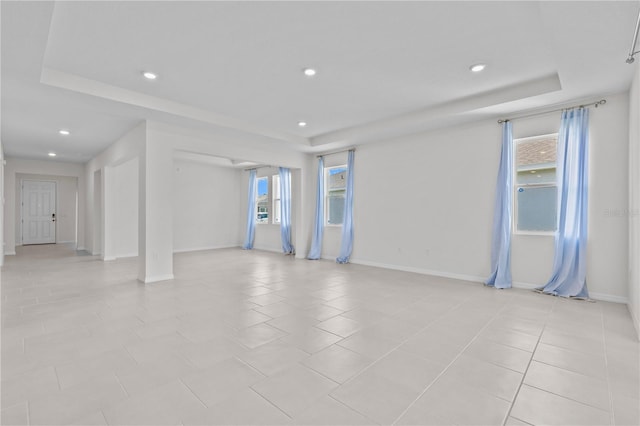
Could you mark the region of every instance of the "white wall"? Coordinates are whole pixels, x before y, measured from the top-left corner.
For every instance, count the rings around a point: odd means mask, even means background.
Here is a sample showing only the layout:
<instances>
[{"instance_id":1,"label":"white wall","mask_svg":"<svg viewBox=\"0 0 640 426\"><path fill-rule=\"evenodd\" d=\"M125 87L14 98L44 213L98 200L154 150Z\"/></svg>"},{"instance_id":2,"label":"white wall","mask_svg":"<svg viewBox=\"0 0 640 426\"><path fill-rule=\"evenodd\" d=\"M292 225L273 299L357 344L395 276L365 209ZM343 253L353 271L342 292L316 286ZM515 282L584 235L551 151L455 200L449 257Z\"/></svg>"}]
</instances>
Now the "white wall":
<instances>
[{"instance_id":1,"label":"white wall","mask_svg":"<svg viewBox=\"0 0 640 426\"><path fill-rule=\"evenodd\" d=\"M240 212L240 197L243 192L240 188L240 177L241 171L230 168L219 167L204 163L174 159L173 182L173 251L177 252L239 246L241 242L239 231L242 220Z\"/></svg>"},{"instance_id":2,"label":"white wall","mask_svg":"<svg viewBox=\"0 0 640 426\"><path fill-rule=\"evenodd\" d=\"M115 167L116 205L116 224L115 228L116 236L116 250L115 255L117 258L126 257L133 257L138 255L138 180L138 158L135 158Z\"/></svg>"},{"instance_id":3,"label":"white wall","mask_svg":"<svg viewBox=\"0 0 640 426\"><path fill-rule=\"evenodd\" d=\"M489 274L490 246L496 176L499 158L501 128L495 121L481 122L359 147L355 157L354 221L355 237L352 262L363 263L480 281ZM608 96L606 106L591 111L588 286L592 296L617 301L627 301L627 220L606 213L627 206L627 163L628 99L626 94ZM522 286L543 285L549 277L552 265L554 240L551 236L514 235L512 250L512 267L514 282ZM559 113L514 121L514 138L558 132L560 118ZM339 248L339 232L326 228L322 255L336 255Z\"/></svg>"},{"instance_id":4,"label":"white wall","mask_svg":"<svg viewBox=\"0 0 640 426\"><path fill-rule=\"evenodd\" d=\"M56 205L55 209L56 215L56 243L75 243L76 239L76 209L77 181L77 177L69 177L16 173L16 193L15 218L16 246L22 245L21 210L21 188L22 180L39 180L52 181L56 183Z\"/></svg>"},{"instance_id":5,"label":"white wall","mask_svg":"<svg viewBox=\"0 0 640 426\"><path fill-rule=\"evenodd\" d=\"M1 267L4 263L5 246L4 239L4 207L5 203L4 192L4 171L5 167L4 165L5 159L2 142L0 139L0 205L0 265ZM1 277L1 271L0 273L0 279Z\"/></svg>"},{"instance_id":6,"label":"white wall","mask_svg":"<svg viewBox=\"0 0 640 426\"><path fill-rule=\"evenodd\" d=\"M140 253L140 217L139 213L140 195L138 189L144 162L139 160L144 157L144 145L146 141L146 123L144 122L134 128L100 154L86 164L85 170L87 210L85 230L86 234L86 246L94 255L101 254L105 260ZM118 204L129 214L136 214L125 218L124 213L118 211ZM126 186L127 180L132 185L122 193L118 186ZM139 203L137 208L129 204L135 200ZM138 178L133 177L132 173L138 173ZM130 233L139 232L135 237ZM139 222L136 229L134 221Z\"/></svg>"},{"instance_id":7,"label":"white wall","mask_svg":"<svg viewBox=\"0 0 640 426\"><path fill-rule=\"evenodd\" d=\"M305 194L301 191L302 183L307 178L305 172L309 156L295 150L290 144L238 133L227 129L220 129L207 133L184 129L157 123L150 123L149 130L150 140L155 149L160 148L171 151L179 150L194 153L201 153L226 158L287 167L292 168L292 236L294 247L307 247L309 233L296 231L300 229L308 229L312 217L299 214L305 201ZM239 183L239 205L237 226L235 231L239 237L239 244L244 240L246 221L248 173L243 170L236 179ZM279 226L261 225L256 231L255 248L281 251L281 247ZM163 200L168 203L161 206L172 209L171 200ZM298 258L307 253L303 250L297 253ZM166 241L161 249L166 251Z\"/></svg>"},{"instance_id":8,"label":"white wall","mask_svg":"<svg viewBox=\"0 0 640 426\"><path fill-rule=\"evenodd\" d=\"M629 279L628 283L629 303L629 309L633 318L636 330L640 339L640 66L637 62L633 65L635 69L635 75L630 89L629 110L629 203L628 207L629 219Z\"/></svg>"},{"instance_id":9,"label":"white wall","mask_svg":"<svg viewBox=\"0 0 640 426\"><path fill-rule=\"evenodd\" d=\"M20 196L18 175L47 176L53 179L61 179L70 178L77 181L78 203L77 213L78 219L77 248L82 250L85 246L86 190L85 168L83 164L68 163L52 160L48 161L30 160L11 158L6 158L7 163L5 167L4 180L5 201L4 210L4 232L5 254L15 254L16 238L19 234L19 211ZM72 241L76 239L65 228L75 228L75 217L71 217L71 211L75 211L75 201L72 202L66 198L72 198L70 191L66 191L61 201L67 208L65 223L62 238L58 234L57 241Z\"/></svg>"}]
</instances>

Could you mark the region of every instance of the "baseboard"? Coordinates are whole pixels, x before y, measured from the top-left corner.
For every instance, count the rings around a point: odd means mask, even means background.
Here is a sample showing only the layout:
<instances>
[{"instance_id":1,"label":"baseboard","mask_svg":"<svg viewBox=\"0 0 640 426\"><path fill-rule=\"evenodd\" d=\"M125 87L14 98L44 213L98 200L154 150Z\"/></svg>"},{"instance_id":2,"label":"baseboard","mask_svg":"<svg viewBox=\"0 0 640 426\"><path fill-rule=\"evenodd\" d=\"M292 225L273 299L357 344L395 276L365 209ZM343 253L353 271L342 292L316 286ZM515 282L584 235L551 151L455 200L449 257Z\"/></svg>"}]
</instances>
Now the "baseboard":
<instances>
[{"instance_id":1,"label":"baseboard","mask_svg":"<svg viewBox=\"0 0 640 426\"><path fill-rule=\"evenodd\" d=\"M175 279L173 274L168 274L166 275L162 275L147 277L146 276L143 282L146 284L162 281L171 280ZM143 280L138 279L141 281Z\"/></svg>"},{"instance_id":2,"label":"baseboard","mask_svg":"<svg viewBox=\"0 0 640 426\"><path fill-rule=\"evenodd\" d=\"M14 251L10 251L12 252L6 252L3 254L9 256L16 255L16 252Z\"/></svg>"},{"instance_id":3,"label":"baseboard","mask_svg":"<svg viewBox=\"0 0 640 426\"><path fill-rule=\"evenodd\" d=\"M639 342L640 340L640 323L639 319L632 308L630 301L628 304L627 302L627 307L630 313L634 327L636 331L638 338Z\"/></svg>"},{"instance_id":4,"label":"baseboard","mask_svg":"<svg viewBox=\"0 0 640 426\"><path fill-rule=\"evenodd\" d=\"M191 248L181 249L174 250L173 253L179 253L190 252L199 251L214 250L221 249L236 248L240 247L240 244L232 244L230 245L225 245L207 246Z\"/></svg>"},{"instance_id":5,"label":"baseboard","mask_svg":"<svg viewBox=\"0 0 640 426\"><path fill-rule=\"evenodd\" d=\"M486 277L477 276L439 271L428 269L397 265L374 262L356 259L350 259L351 263L396 270L421 274L425 275L429 275L474 282L483 283ZM334 260L336 258L330 258Z\"/></svg>"},{"instance_id":6,"label":"baseboard","mask_svg":"<svg viewBox=\"0 0 640 426\"><path fill-rule=\"evenodd\" d=\"M254 246L253 249L257 250L270 252L279 253L283 254L282 248L277 248L262 246Z\"/></svg>"},{"instance_id":7,"label":"baseboard","mask_svg":"<svg viewBox=\"0 0 640 426\"><path fill-rule=\"evenodd\" d=\"M454 273L427 269L396 265L373 262L356 259L352 259L351 263L402 271L442 277L480 283L484 283L486 277ZM590 297L595 300L617 303L627 304L629 298L601 293L596 293L590 292ZM540 287L540 284L535 284L523 282L513 282L513 288L525 289L530 290Z\"/></svg>"},{"instance_id":8,"label":"baseboard","mask_svg":"<svg viewBox=\"0 0 640 426\"><path fill-rule=\"evenodd\" d=\"M73 240L69 240L67 241L56 241L56 244L62 244L75 243L75 241Z\"/></svg>"},{"instance_id":9,"label":"baseboard","mask_svg":"<svg viewBox=\"0 0 640 426\"><path fill-rule=\"evenodd\" d=\"M130 253L128 254L120 254L115 257L118 259L125 258L138 257L138 253Z\"/></svg>"},{"instance_id":10,"label":"baseboard","mask_svg":"<svg viewBox=\"0 0 640 426\"><path fill-rule=\"evenodd\" d=\"M116 260L116 257L112 256L105 256L101 258L101 260L106 261L111 261Z\"/></svg>"},{"instance_id":11,"label":"baseboard","mask_svg":"<svg viewBox=\"0 0 640 426\"><path fill-rule=\"evenodd\" d=\"M87 250L86 249L86 248L82 246L78 246L77 248L76 246L76 250L81 251L89 251Z\"/></svg>"},{"instance_id":12,"label":"baseboard","mask_svg":"<svg viewBox=\"0 0 640 426\"><path fill-rule=\"evenodd\" d=\"M626 304L628 304L629 300L627 297L618 296L601 293L599 293L589 292L590 298L597 300L608 302Z\"/></svg>"}]
</instances>

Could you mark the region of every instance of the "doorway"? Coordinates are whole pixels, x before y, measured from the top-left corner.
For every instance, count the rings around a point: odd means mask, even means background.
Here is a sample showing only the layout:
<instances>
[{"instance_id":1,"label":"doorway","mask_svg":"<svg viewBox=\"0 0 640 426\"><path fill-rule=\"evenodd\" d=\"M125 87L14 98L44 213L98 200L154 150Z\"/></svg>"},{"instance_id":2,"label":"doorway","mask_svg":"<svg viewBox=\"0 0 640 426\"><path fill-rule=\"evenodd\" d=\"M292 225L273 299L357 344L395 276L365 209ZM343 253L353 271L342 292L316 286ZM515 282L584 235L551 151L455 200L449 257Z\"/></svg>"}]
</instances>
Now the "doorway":
<instances>
[{"instance_id":1,"label":"doorway","mask_svg":"<svg viewBox=\"0 0 640 426\"><path fill-rule=\"evenodd\" d=\"M56 242L56 193L57 187L56 182L48 181L22 180L21 218L22 228L22 245L37 244L52 244Z\"/></svg>"}]
</instances>

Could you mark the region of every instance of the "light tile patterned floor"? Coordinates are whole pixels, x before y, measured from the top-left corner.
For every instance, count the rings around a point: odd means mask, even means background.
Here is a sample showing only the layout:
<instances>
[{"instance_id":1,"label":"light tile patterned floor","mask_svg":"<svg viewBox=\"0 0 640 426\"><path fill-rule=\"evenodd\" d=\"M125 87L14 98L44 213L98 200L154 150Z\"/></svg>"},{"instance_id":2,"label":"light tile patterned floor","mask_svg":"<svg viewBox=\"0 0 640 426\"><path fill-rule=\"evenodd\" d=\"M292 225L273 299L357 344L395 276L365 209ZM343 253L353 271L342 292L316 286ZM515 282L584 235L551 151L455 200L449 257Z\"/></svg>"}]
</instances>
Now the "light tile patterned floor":
<instances>
[{"instance_id":1,"label":"light tile patterned floor","mask_svg":"<svg viewBox=\"0 0 640 426\"><path fill-rule=\"evenodd\" d=\"M325 261L308 261L271 253L234 249L186 253L175 255L175 280L145 285L136 281L136 259L105 262L60 245L20 247L17 256L7 257L2 274L2 424L168 425L229 424L508 424L639 424L639 346L626 306L602 302L592 303L561 299L521 290L496 290L473 283L354 265L339 265Z\"/></svg>"}]
</instances>

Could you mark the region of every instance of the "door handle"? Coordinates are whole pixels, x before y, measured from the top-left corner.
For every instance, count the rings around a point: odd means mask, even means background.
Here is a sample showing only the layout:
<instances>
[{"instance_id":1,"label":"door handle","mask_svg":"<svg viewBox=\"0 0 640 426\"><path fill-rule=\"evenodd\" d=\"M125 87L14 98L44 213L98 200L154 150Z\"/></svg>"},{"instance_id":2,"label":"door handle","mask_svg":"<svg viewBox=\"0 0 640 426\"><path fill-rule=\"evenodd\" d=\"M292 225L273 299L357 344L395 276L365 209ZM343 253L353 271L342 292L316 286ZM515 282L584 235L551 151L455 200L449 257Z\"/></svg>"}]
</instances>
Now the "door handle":
<instances>
[{"instance_id":1,"label":"door handle","mask_svg":"<svg viewBox=\"0 0 640 426\"><path fill-rule=\"evenodd\" d=\"M55 214L56 213L52 213L52 221L55 222L56 221Z\"/></svg>"}]
</instances>

